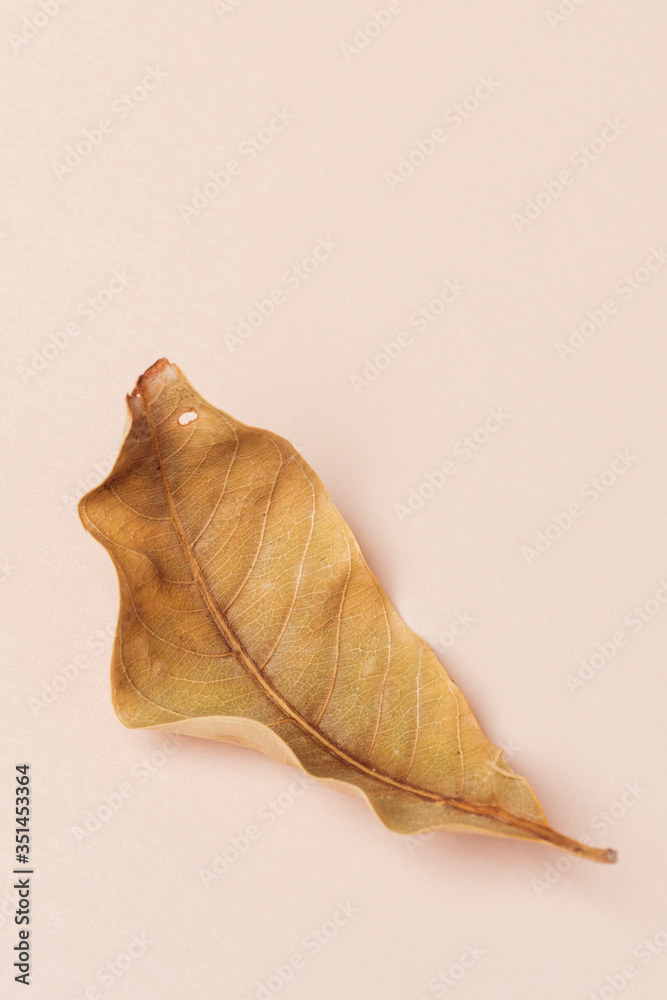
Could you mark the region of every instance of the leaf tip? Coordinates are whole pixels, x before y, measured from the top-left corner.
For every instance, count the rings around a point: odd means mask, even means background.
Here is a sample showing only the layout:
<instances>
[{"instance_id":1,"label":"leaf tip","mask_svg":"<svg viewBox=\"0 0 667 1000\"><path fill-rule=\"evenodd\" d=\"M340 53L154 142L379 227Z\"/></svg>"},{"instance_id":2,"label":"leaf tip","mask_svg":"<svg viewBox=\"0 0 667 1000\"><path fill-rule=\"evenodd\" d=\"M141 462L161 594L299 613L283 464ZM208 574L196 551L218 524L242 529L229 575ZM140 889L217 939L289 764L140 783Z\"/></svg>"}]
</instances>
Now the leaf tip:
<instances>
[{"instance_id":1,"label":"leaf tip","mask_svg":"<svg viewBox=\"0 0 667 1000\"><path fill-rule=\"evenodd\" d=\"M180 377L182 377L178 367L167 359L163 357L159 359L146 370L137 380L135 387L130 395L133 397L147 393L152 393L156 388L160 391L166 382L176 381Z\"/></svg>"},{"instance_id":2,"label":"leaf tip","mask_svg":"<svg viewBox=\"0 0 667 1000\"><path fill-rule=\"evenodd\" d=\"M144 398L155 399L160 393L167 383L177 381L183 378L182 374L176 365L163 357L154 362L143 374L139 376L132 392L126 395L126 401L133 421L144 413Z\"/></svg>"},{"instance_id":3,"label":"leaf tip","mask_svg":"<svg viewBox=\"0 0 667 1000\"><path fill-rule=\"evenodd\" d=\"M616 850L612 849L596 848L586 844L579 844L575 841L576 847L584 849L576 849L572 852L593 861L604 864L613 864L617 862L618 858L618 854Z\"/></svg>"}]
</instances>

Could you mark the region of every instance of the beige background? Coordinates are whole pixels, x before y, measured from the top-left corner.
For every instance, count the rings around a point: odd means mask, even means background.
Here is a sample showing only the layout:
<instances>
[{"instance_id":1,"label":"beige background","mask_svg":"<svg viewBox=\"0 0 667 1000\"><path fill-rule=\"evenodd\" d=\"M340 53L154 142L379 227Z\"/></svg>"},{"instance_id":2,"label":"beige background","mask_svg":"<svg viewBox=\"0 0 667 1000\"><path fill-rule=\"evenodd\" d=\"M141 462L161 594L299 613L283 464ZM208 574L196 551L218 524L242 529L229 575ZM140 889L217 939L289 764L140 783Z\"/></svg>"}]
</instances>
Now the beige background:
<instances>
[{"instance_id":1,"label":"beige background","mask_svg":"<svg viewBox=\"0 0 667 1000\"><path fill-rule=\"evenodd\" d=\"M24 995L12 981L12 781L16 762L30 761L34 793L33 1000L79 998L405 1000L443 996L481 1000L658 999L667 983L665 875L665 641L667 637L664 443L667 273L665 4L593 0L546 0L305 3L296 0L177 3L7 0L1 15L4 173L0 251L4 255L3 396L5 526L0 554L4 626L0 953L3 996ZM112 713L107 673L118 590L111 562L78 523L75 500L104 476L122 441L126 394L140 373L160 356L170 357L212 404L290 438L322 477L399 612L439 653L487 731L529 779L558 829L620 851L615 868L570 861L550 847L447 833L413 842L387 832L360 801L311 785L302 795L290 770L255 753L180 737L163 749L164 736L125 730ZM409 317L437 297L447 280L466 289L421 331ZM245 341L237 337L239 323L273 292L280 304ZM323 240L337 245L305 281L287 277ZM426 475L454 456L456 472L418 507ZM503 424L468 456L463 441L500 408ZM239 165L224 190L194 197L232 159ZM200 871L238 850L227 870L205 887ZM562 347L590 310L594 317L569 354ZM275 977L297 952L303 960L289 981ZM311 933L324 925L330 936L316 954Z\"/></svg>"}]
</instances>

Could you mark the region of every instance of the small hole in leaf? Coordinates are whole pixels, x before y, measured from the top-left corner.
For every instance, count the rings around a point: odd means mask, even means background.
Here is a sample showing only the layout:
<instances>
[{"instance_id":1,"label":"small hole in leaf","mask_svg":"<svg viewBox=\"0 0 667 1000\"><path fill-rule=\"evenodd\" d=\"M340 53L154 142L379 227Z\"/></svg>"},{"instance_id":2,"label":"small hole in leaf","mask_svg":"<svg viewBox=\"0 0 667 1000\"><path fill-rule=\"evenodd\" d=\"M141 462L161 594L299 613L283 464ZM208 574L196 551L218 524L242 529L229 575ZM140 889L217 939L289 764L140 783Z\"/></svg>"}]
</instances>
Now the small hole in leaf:
<instances>
[{"instance_id":1,"label":"small hole in leaf","mask_svg":"<svg viewBox=\"0 0 667 1000\"><path fill-rule=\"evenodd\" d=\"M183 413L178 419L180 425L184 426L192 422L197 419L198 415L196 411L192 410Z\"/></svg>"}]
</instances>

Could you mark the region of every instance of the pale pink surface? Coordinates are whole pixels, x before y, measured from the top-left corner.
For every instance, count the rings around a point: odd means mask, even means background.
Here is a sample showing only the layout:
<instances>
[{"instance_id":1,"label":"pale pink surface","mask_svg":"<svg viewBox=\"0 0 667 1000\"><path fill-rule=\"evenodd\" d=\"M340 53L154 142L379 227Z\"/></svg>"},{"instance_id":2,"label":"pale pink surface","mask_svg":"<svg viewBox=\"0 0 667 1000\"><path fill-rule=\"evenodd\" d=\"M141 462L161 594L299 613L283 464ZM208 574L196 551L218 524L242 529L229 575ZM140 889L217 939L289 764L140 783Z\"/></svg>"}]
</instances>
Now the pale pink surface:
<instances>
[{"instance_id":1,"label":"pale pink surface","mask_svg":"<svg viewBox=\"0 0 667 1000\"><path fill-rule=\"evenodd\" d=\"M667 984L667 954L640 950L665 931L665 655L667 616L664 453L667 267L653 251L666 239L664 5L586 2L552 25L546 16L558 3L404 2L362 52L341 49L384 3L312 4L243 0L225 13L224 4L69 3L23 44L11 38L41 7L11 1L3 11L3 132L7 158L1 249L7 286L3 346L4 499L8 524L0 550L4 622L0 955L3 996L24 995L12 979L12 779L16 762L31 762L34 794L33 1000L82 997L240 1000L257 996L260 985L290 1000L414 1000L451 993L461 1000L520 1000L600 997L661 998ZM418 843L388 833L361 801L310 784L302 795L291 770L255 753L181 737L162 752L163 735L125 730L113 715L107 678L118 588L109 556L81 529L74 501L104 476L122 440L126 391L159 356L168 356L215 406L290 438L312 464L354 530L366 557L405 620L437 649L487 731L531 783L557 829L620 851L616 867L568 861L554 849L510 840L443 834ZM181 208L231 159L240 164L225 190L187 221ZM512 219L566 168L572 182L525 228ZM421 334L408 318L438 294L447 282L465 288ZM273 291L275 311L232 353L225 338ZM413 338L371 384L351 380L405 329ZM111 122L95 148L69 174L53 166L104 118ZM385 177L436 128L444 138L403 183ZM412 514L396 510L448 458L456 471ZM543 554L531 557L524 548L575 502L581 512ZM556 346L613 298L605 324L564 359ZM205 887L200 872L248 833L257 834L229 869ZM151 942L111 984L97 973L128 949L133 933ZM128 798L83 841L76 830L125 783ZM317 954L308 934L333 919L341 903L356 910ZM469 459L457 445L493 411L502 411L486 441ZM577 687L568 684L599 643L615 653ZM320 246L318 267L297 290L285 273ZM251 161L239 146L273 121L275 138ZM454 108L482 79L479 107L457 128ZM112 283L113 297L89 322L79 305ZM121 98L153 70L145 99L123 116ZM617 465L605 493L590 485L621 450L632 457ZM584 170L578 149L604 134L603 150ZM650 259L631 295L614 285ZM445 977L466 950L470 967L451 988ZM273 977L298 953L303 960L284 987ZM647 603L646 622L633 626L633 608ZM67 669L81 653L86 669Z\"/></svg>"}]
</instances>

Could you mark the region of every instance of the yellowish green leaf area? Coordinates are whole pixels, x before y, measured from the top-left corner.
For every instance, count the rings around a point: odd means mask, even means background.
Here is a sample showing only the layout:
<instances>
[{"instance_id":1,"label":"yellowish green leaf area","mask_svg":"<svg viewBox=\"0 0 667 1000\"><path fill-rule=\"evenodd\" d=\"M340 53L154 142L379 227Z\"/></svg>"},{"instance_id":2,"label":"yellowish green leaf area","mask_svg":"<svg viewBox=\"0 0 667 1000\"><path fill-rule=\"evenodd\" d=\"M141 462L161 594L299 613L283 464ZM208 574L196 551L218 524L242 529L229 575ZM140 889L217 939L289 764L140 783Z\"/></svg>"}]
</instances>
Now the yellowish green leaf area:
<instances>
[{"instance_id":1,"label":"yellowish green leaf area","mask_svg":"<svg viewBox=\"0 0 667 1000\"><path fill-rule=\"evenodd\" d=\"M529 784L508 765L501 750L486 738L463 696L425 642L404 624L365 561L355 539L315 472L285 439L269 431L244 424L207 403L174 365L162 358L143 374L128 399L131 425L113 469L104 482L81 499L79 511L85 528L109 551L120 580L120 611L112 658L112 688L115 711L126 726L158 728L255 747L339 789L362 795L388 829L404 834L445 829L507 836L545 842L594 861L613 862L616 852L592 847L561 835L550 826Z\"/></svg>"}]
</instances>

